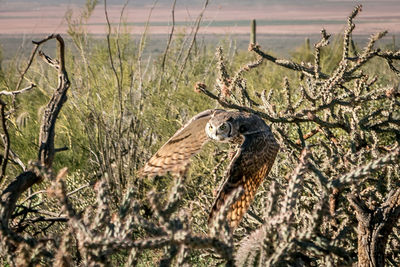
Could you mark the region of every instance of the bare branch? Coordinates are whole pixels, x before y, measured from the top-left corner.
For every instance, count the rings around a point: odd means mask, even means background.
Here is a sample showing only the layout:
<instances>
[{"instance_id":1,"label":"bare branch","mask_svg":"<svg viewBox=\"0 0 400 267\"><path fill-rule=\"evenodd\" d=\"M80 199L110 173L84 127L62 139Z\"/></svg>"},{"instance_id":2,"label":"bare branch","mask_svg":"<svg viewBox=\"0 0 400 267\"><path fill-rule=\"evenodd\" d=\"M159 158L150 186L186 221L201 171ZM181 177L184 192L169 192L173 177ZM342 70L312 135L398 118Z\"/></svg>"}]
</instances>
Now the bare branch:
<instances>
[{"instance_id":1,"label":"bare branch","mask_svg":"<svg viewBox=\"0 0 400 267\"><path fill-rule=\"evenodd\" d=\"M56 121L59 113L63 105L67 99L67 95L66 94L70 84L67 73L65 69L64 46L64 41L60 35L56 35L52 38L56 38L58 45L58 53L59 55L58 62L50 61L56 65L54 66L58 71L58 86L53 95L45 110L40 130L39 141L40 146L39 149L38 158L39 162L42 162L46 167L51 167L55 152L54 146L55 126Z\"/></svg>"},{"instance_id":2,"label":"bare branch","mask_svg":"<svg viewBox=\"0 0 400 267\"><path fill-rule=\"evenodd\" d=\"M196 40L197 34L199 30L202 19L205 11L208 5L209 0L205 0L203 6L203 7L199 14L196 22L195 29L193 35L193 37L190 44L189 45L189 49L188 47L184 60L183 58L183 62L180 68L180 72L178 73L182 73L185 68L186 65L192 49L194 44Z\"/></svg>"},{"instance_id":3,"label":"bare branch","mask_svg":"<svg viewBox=\"0 0 400 267\"><path fill-rule=\"evenodd\" d=\"M175 12L176 0L174 0L171 10L172 22L171 30L169 35L166 47L164 52L163 55L161 66L162 72L161 72L163 75L164 71L165 63L168 51L171 43L175 28Z\"/></svg>"},{"instance_id":4,"label":"bare branch","mask_svg":"<svg viewBox=\"0 0 400 267\"><path fill-rule=\"evenodd\" d=\"M4 154L3 158L1 162L0 179L0 184L3 179L5 175L8 161L9 160L10 144L10 139L9 134L7 129L5 113L5 108L6 104L0 99L0 107L1 123L3 131L3 136L2 136L4 147Z\"/></svg>"},{"instance_id":5,"label":"bare branch","mask_svg":"<svg viewBox=\"0 0 400 267\"><path fill-rule=\"evenodd\" d=\"M39 41L33 41L31 42L35 45L33 48L27 64L25 68L21 74L17 84L16 86L16 90L14 91L19 91L19 89L21 85L25 75L29 69L37 52L40 45L49 40L55 37L53 36L55 35L50 35L47 37Z\"/></svg>"},{"instance_id":6,"label":"bare branch","mask_svg":"<svg viewBox=\"0 0 400 267\"><path fill-rule=\"evenodd\" d=\"M31 90L32 89L37 86L35 84L31 83L31 85L27 87L20 90L14 91L5 91L7 90L0 91L0 95L4 95L13 96L24 93L27 91Z\"/></svg>"},{"instance_id":7,"label":"bare branch","mask_svg":"<svg viewBox=\"0 0 400 267\"><path fill-rule=\"evenodd\" d=\"M58 43L58 51L59 57L57 63L53 60L50 61L58 71L59 84L45 110L39 136L39 143L40 145L38 158L39 162L45 166L45 168L51 168L55 152L54 146L55 124L59 113L63 104L66 100L66 93L70 85L65 67L64 54L64 41L60 35L51 35L46 38L37 42L33 42L37 48L45 42L52 39L56 39ZM0 213L3 227L8 229L8 222L15 207L17 201L23 192L24 192L34 184L40 182L43 178L42 170L40 165L32 165L29 170L24 172L15 178L15 180L1 193L1 207L2 209Z\"/></svg>"}]
</instances>

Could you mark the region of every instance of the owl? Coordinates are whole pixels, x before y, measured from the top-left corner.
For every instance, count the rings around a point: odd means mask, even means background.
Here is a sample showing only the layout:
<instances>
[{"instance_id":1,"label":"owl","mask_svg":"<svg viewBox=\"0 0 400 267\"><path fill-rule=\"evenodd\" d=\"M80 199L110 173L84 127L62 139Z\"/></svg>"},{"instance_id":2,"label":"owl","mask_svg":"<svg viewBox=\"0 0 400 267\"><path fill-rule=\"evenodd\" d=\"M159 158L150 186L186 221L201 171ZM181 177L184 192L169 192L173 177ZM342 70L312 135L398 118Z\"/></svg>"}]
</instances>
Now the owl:
<instances>
[{"instance_id":1,"label":"owl","mask_svg":"<svg viewBox=\"0 0 400 267\"><path fill-rule=\"evenodd\" d=\"M235 229L248 209L255 195L257 189L270 170L278 153L279 147L270 129L260 117L254 114L235 111L228 111L220 109L211 109L202 112L192 118L165 143L145 165L141 171L141 175L151 177L164 175L168 172L174 175L184 175L190 163L190 158L199 151L206 142L210 140L227 143L237 144L238 148L225 173L225 180L219 190L209 215L208 224L212 224L229 196L239 187L243 187L243 193L230 205L227 215L227 219L231 229Z\"/></svg>"}]
</instances>

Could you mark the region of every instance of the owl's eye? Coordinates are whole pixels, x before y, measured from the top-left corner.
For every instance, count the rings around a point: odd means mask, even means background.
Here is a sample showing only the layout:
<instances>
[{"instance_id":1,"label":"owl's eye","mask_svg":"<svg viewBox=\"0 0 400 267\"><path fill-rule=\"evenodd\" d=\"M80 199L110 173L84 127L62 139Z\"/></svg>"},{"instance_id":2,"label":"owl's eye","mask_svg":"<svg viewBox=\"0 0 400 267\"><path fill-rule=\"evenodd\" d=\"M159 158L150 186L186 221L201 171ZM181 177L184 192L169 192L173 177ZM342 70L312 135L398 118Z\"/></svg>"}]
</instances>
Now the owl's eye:
<instances>
[{"instance_id":1,"label":"owl's eye","mask_svg":"<svg viewBox=\"0 0 400 267\"><path fill-rule=\"evenodd\" d=\"M224 124L223 124L218 128L221 130L225 130L226 129L226 125Z\"/></svg>"}]
</instances>

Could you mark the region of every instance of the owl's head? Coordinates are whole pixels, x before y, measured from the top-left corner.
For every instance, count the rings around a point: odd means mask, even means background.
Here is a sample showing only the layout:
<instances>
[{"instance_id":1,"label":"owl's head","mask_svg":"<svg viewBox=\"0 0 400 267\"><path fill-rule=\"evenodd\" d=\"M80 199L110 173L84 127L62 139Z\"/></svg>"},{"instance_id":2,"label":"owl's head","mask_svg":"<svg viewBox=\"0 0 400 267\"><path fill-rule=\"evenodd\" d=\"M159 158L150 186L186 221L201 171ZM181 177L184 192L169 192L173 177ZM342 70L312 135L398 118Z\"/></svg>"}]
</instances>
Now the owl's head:
<instances>
[{"instance_id":1,"label":"owl's head","mask_svg":"<svg viewBox=\"0 0 400 267\"><path fill-rule=\"evenodd\" d=\"M235 143L242 140L243 136L255 133L262 131L265 131L269 127L260 118L255 115L241 112L231 112L221 111L217 110L212 116L206 125L205 130L206 134L212 139L221 142L233 142Z\"/></svg>"},{"instance_id":2,"label":"owl's head","mask_svg":"<svg viewBox=\"0 0 400 267\"><path fill-rule=\"evenodd\" d=\"M239 121L235 113L231 112L222 112L220 113L215 113L211 118L206 125L205 130L207 135L212 139L221 142L232 142L240 136L239 127Z\"/></svg>"},{"instance_id":3,"label":"owl's head","mask_svg":"<svg viewBox=\"0 0 400 267\"><path fill-rule=\"evenodd\" d=\"M206 125L205 130L207 135L212 139L222 142L229 142L232 137L232 125L230 121L216 121L210 120Z\"/></svg>"}]
</instances>

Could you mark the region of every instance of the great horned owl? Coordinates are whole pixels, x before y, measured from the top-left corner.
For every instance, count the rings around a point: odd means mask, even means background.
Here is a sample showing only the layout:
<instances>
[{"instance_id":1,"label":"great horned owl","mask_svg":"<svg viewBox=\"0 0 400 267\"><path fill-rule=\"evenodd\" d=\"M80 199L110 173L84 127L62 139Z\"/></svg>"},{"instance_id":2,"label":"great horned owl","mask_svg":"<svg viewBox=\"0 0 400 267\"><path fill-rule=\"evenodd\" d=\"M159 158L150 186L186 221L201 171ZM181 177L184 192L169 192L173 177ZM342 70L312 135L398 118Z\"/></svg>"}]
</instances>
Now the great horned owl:
<instances>
[{"instance_id":1,"label":"great horned owl","mask_svg":"<svg viewBox=\"0 0 400 267\"><path fill-rule=\"evenodd\" d=\"M168 172L177 175L183 175L186 171L190 162L190 158L199 151L204 144L211 139L217 141L238 144L238 149L226 171L226 178L219 191L209 215L209 224L213 221L228 197L241 185L244 190L243 194L230 206L228 213L229 226L233 229L239 224L243 216L249 207L262 180L268 175L277 154L279 147L270 129L260 117L254 114L234 111L227 111L219 109L210 109L202 112L195 116L172 136L156 153L146 164L141 171L142 175L151 177L164 175Z\"/></svg>"}]
</instances>

